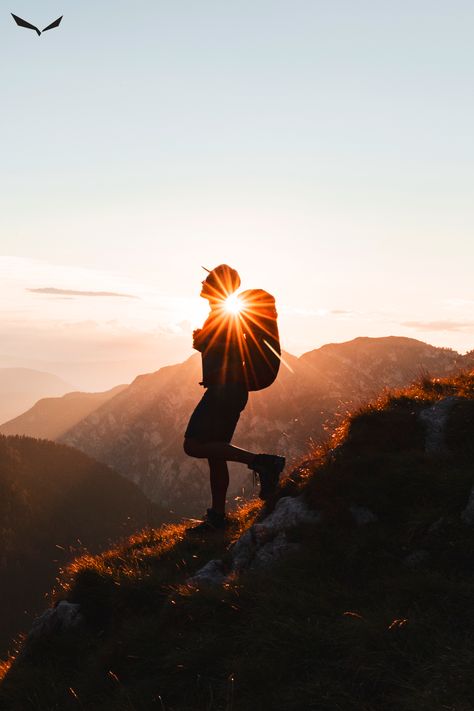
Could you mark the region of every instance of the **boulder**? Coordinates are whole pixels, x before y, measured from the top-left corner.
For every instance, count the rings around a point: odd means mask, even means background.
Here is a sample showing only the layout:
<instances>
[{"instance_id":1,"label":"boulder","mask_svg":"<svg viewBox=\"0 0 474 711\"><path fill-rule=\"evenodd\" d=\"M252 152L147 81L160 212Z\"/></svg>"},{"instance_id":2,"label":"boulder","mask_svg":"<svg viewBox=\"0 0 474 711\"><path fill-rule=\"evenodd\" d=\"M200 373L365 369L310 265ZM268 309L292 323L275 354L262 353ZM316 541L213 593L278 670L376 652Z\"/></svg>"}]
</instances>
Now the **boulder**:
<instances>
[{"instance_id":1,"label":"boulder","mask_svg":"<svg viewBox=\"0 0 474 711\"><path fill-rule=\"evenodd\" d=\"M310 510L302 497L283 497L278 501L274 511L261 521L250 527L233 545L229 552L230 563L225 571L224 562L217 560L211 560L193 576L187 580L187 584L194 585L201 582L220 584L230 577L250 568L255 569L267 567L287 554L298 550L298 546L288 541L286 531L291 528L303 524L317 524L321 522L321 515L317 512Z\"/></svg>"},{"instance_id":2,"label":"boulder","mask_svg":"<svg viewBox=\"0 0 474 711\"><path fill-rule=\"evenodd\" d=\"M445 442L445 428L450 413L454 405L465 399L457 396L449 396L440 400L430 407L421 410L419 416L426 428L425 445L425 450L427 454L441 454L446 453L447 449Z\"/></svg>"},{"instance_id":3,"label":"boulder","mask_svg":"<svg viewBox=\"0 0 474 711\"><path fill-rule=\"evenodd\" d=\"M80 612L80 605L71 603L63 600L58 603L55 607L48 609L33 621L32 627L28 635L28 639L35 639L45 635L50 635L58 632L62 632L78 626L82 623L83 618Z\"/></svg>"}]
</instances>

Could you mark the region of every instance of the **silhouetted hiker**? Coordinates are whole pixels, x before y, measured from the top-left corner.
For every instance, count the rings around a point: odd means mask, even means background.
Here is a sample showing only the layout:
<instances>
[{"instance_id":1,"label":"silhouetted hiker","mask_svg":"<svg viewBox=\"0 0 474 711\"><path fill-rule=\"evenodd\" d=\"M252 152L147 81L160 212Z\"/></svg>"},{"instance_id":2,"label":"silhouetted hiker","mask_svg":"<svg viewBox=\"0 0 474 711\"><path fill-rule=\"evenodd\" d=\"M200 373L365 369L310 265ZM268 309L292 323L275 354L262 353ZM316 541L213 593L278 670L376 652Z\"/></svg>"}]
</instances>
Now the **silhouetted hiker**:
<instances>
[{"instance_id":1,"label":"silhouetted hiker","mask_svg":"<svg viewBox=\"0 0 474 711\"><path fill-rule=\"evenodd\" d=\"M247 403L249 389L258 389L267 385L253 386L246 377L243 356L242 332L239 326L239 319L226 308L226 299L240 287L240 278L237 271L223 264L213 269L202 283L200 296L208 300L211 311L202 328L193 331L193 347L202 353L203 386L207 389L191 417L185 433L184 450L189 456L208 459L210 470L210 480L212 504L202 522L191 530L196 532L226 528L228 520L225 514L226 495L229 483L228 461L243 463L260 476L260 498L265 500L273 494L277 487L280 474L285 464L285 458L275 455L254 453L234 446L230 443L241 413ZM277 367L272 379L276 376Z\"/></svg>"}]
</instances>

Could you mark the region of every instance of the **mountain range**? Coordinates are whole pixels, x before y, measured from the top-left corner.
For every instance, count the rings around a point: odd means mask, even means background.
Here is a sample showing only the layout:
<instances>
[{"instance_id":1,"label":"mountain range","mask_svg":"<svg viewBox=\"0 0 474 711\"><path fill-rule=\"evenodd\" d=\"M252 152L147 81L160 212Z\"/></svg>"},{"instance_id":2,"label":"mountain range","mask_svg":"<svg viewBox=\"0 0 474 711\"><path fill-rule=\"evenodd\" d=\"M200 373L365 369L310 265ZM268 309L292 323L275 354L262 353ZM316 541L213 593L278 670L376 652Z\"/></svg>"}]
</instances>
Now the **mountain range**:
<instances>
[{"instance_id":1,"label":"mountain range","mask_svg":"<svg viewBox=\"0 0 474 711\"><path fill-rule=\"evenodd\" d=\"M412 339L390 337L381 339L359 338L343 344L330 344L298 357L283 353L287 367L282 365L276 382L268 389L251 393L235 433L234 444L256 452L276 452L286 456L289 466L306 454L311 443L320 443L348 412L379 395L386 388L404 387L425 373L438 377L450 375L474 363L474 355L462 356L453 351L437 348ZM192 516L206 504L208 496L207 462L187 457L182 450L183 434L188 418L202 394L200 356L196 354L184 362L135 379L132 384L65 433L59 439L106 463L137 484L151 500ZM251 475L247 468L231 464L231 487L228 495L233 498L251 493Z\"/></svg>"},{"instance_id":2,"label":"mountain range","mask_svg":"<svg viewBox=\"0 0 474 711\"><path fill-rule=\"evenodd\" d=\"M16 417L32 406L37 400L43 397L49 397L60 396L75 389L72 385L57 376L50 373L26 368L0 368L0 422Z\"/></svg>"},{"instance_id":3,"label":"mountain range","mask_svg":"<svg viewBox=\"0 0 474 711\"><path fill-rule=\"evenodd\" d=\"M237 427L234 444L255 451L279 452L293 465L306 455L309 446L323 441L348 412L379 395L386 388L401 388L429 373L432 377L444 377L474 365L474 353L461 355L449 349L435 347L414 339L400 337L370 338L361 337L345 343L324 345L297 358L286 352L277 381L268 389L250 394L249 402ZM187 515L195 515L206 505L208 494L208 478L206 462L187 457L182 450L183 434L190 415L202 394L200 356L196 354L182 363L162 368L156 372L139 376L84 417L80 417L78 408L74 417L69 417L69 430L59 433L57 426L54 437L107 464L140 487L151 500ZM32 411L1 427L1 432L26 431L35 437L46 431L48 420L60 422L69 402L64 398L59 401L43 401L40 410L41 415L34 426ZM231 465L230 499L238 499L252 493L250 472L240 465Z\"/></svg>"},{"instance_id":4,"label":"mountain range","mask_svg":"<svg viewBox=\"0 0 474 711\"><path fill-rule=\"evenodd\" d=\"M70 429L76 424L128 386L119 385L105 392L92 393L75 391L66 394L61 397L50 397L41 399L31 408L26 412L0 426L0 433L6 435L25 435L33 437L55 440Z\"/></svg>"}]
</instances>

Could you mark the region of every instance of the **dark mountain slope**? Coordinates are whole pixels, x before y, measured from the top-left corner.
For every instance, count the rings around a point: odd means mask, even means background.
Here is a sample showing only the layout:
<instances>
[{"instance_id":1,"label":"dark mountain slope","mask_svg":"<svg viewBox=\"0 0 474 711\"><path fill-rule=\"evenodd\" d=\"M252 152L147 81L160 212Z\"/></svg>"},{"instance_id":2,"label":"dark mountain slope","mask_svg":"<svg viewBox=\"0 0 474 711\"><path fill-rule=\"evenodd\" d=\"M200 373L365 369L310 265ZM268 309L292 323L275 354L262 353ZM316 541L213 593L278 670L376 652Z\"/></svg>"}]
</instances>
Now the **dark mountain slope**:
<instances>
[{"instance_id":1,"label":"dark mountain slope","mask_svg":"<svg viewBox=\"0 0 474 711\"><path fill-rule=\"evenodd\" d=\"M104 465L69 447L42 440L23 437L0 437L0 566L1 586L0 647L3 651L13 635L30 626L32 618L44 605L44 596L52 587L59 568L85 547L93 552L105 547L111 539L127 535L149 523L168 520L158 508L150 503L138 488Z\"/></svg>"},{"instance_id":2,"label":"dark mountain slope","mask_svg":"<svg viewBox=\"0 0 474 711\"><path fill-rule=\"evenodd\" d=\"M326 711L434 711L471 709L474 624L471 609L474 587L474 473L474 372L447 381L429 380L408 391L390 394L350 417L333 438L331 448L314 450L283 482L275 502L266 513L256 501L234 514L232 528L226 535L195 539L180 525L142 533L101 556L80 558L71 566L59 595L78 605L83 619L79 626L33 638L9 671L0 692L0 707L14 711L79 708L106 711L128 709L271 711L321 710ZM211 558L221 577L203 577L203 567ZM281 521L283 511L294 512L277 534L269 522ZM245 545L254 555L242 563ZM274 556L261 556L272 547Z\"/></svg>"}]
</instances>

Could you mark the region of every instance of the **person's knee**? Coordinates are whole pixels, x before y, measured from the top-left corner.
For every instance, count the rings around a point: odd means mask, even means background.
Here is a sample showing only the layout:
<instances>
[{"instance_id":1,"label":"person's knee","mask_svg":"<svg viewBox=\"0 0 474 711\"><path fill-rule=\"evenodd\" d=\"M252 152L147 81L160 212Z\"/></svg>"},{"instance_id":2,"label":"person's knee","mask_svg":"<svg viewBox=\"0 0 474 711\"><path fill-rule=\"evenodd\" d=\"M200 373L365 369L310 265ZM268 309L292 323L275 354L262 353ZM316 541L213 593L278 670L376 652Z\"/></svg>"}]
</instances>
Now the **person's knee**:
<instances>
[{"instance_id":1,"label":"person's knee","mask_svg":"<svg viewBox=\"0 0 474 711\"><path fill-rule=\"evenodd\" d=\"M185 438L183 444L183 448L185 453L189 456L193 456L193 450L194 452L193 444L193 440L189 439L190 438Z\"/></svg>"},{"instance_id":2,"label":"person's knee","mask_svg":"<svg viewBox=\"0 0 474 711\"><path fill-rule=\"evenodd\" d=\"M202 455L200 451L200 445L201 443L197 440L193 438L185 438L183 445L184 452L189 456L196 457L201 457Z\"/></svg>"}]
</instances>

